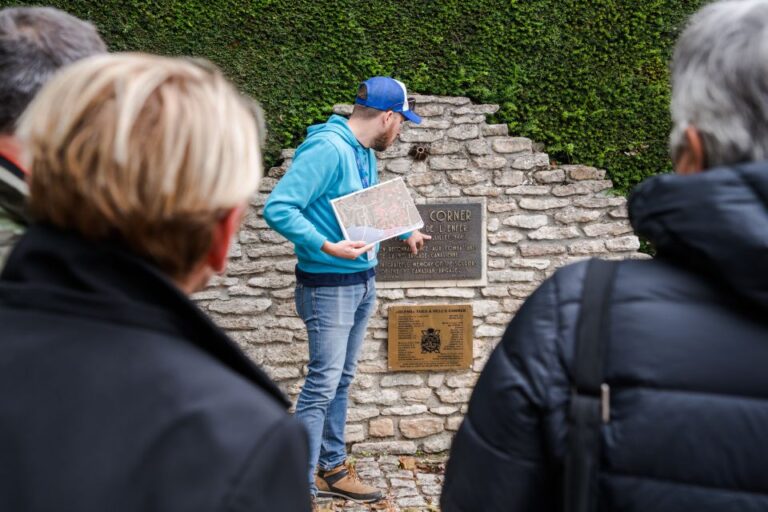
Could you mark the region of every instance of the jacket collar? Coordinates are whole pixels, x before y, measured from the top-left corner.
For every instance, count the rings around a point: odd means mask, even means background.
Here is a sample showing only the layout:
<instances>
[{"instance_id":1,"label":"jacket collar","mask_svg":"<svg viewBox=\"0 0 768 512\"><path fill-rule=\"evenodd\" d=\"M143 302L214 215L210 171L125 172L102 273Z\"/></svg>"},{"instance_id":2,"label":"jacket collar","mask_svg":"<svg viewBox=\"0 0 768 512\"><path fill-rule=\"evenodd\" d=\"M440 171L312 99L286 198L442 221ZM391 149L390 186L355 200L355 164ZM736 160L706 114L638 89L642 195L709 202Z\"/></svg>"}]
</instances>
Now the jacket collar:
<instances>
[{"instance_id":1,"label":"jacket collar","mask_svg":"<svg viewBox=\"0 0 768 512\"><path fill-rule=\"evenodd\" d=\"M18 179L22 181L26 179L26 174L17 161L7 154L0 152L0 168L6 171L11 174Z\"/></svg>"},{"instance_id":2,"label":"jacket collar","mask_svg":"<svg viewBox=\"0 0 768 512\"><path fill-rule=\"evenodd\" d=\"M16 222L24 225L28 224L28 215L26 207L26 200L28 193L28 186L26 182L25 172L19 167L14 159L9 155L0 152L0 207Z\"/></svg>"},{"instance_id":3,"label":"jacket collar","mask_svg":"<svg viewBox=\"0 0 768 512\"><path fill-rule=\"evenodd\" d=\"M78 235L48 226L36 224L31 227L14 248L0 276L0 301L14 306L32 309L42 309L91 317L168 333L194 344L215 359L265 391L287 408L291 404L268 376L251 361L222 330L218 327L185 295L163 274L152 265L116 244L86 241Z\"/></svg>"},{"instance_id":4,"label":"jacket collar","mask_svg":"<svg viewBox=\"0 0 768 512\"><path fill-rule=\"evenodd\" d=\"M660 257L670 259L699 272L731 289L735 294L762 308L768 307L768 162L754 162L745 164L716 168L691 176L668 174L652 177L637 187L629 201L630 220L637 233L647 238L656 248Z\"/></svg>"}]
</instances>

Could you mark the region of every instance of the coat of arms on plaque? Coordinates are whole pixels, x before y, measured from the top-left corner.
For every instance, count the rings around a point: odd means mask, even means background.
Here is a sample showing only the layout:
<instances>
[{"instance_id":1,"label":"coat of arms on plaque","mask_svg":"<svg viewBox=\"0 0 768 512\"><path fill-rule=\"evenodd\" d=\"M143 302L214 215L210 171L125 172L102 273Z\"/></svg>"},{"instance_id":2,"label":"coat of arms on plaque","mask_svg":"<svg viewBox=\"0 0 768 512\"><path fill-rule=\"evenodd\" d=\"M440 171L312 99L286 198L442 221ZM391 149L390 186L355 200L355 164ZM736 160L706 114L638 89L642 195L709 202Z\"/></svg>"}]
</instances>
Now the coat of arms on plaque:
<instances>
[{"instance_id":1,"label":"coat of arms on plaque","mask_svg":"<svg viewBox=\"0 0 768 512\"><path fill-rule=\"evenodd\" d=\"M432 328L425 329L427 330L422 330L421 347L421 353L440 353L440 347L441 343L440 336L440 330Z\"/></svg>"}]
</instances>

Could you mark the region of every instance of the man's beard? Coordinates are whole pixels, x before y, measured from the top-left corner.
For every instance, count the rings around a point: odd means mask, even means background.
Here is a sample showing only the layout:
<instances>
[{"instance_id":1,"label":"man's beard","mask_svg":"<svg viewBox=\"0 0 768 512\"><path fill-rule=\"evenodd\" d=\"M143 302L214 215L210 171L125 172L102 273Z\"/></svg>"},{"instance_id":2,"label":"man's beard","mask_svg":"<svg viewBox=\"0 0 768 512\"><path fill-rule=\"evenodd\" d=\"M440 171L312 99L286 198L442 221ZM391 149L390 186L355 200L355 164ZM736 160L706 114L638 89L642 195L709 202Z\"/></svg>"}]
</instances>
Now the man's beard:
<instances>
[{"instance_id":1,"label":"man's beard","mask_svg":"<svg viewBox=\"0 0 768 512\"><path fill-rule=\"evenodd\" d=\"M390 135L386 132L377 136L373 141L370 147L376 151L385 151L391 144Z\"/></svg>"}]
</instances>

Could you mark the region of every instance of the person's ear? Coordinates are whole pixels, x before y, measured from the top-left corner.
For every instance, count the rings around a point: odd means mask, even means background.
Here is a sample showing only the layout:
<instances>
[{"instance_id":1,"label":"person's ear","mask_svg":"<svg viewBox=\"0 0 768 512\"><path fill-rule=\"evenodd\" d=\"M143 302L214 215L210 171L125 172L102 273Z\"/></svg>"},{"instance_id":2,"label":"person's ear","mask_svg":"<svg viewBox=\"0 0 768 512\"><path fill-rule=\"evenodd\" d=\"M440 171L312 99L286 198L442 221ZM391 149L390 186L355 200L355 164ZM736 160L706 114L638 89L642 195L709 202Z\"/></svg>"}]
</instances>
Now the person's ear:
<instances>
[{"instance_id":1,"label":"person's ear","mask_svg":"<svg viewBox=\"0 0 768 512\"><path fill-rule=\"evenodd\" d=\"M229 250L233 239L239 229L241 220L247 207L247 203L227 210L223 215L217 219L212 236L212 242L206 258L206 262L210 269L219 274L223 273L227 264Z\"/></svg>"},{"instance_id":2,"label":"person's ear","mask_svg":"<svg viewBox=\"0 0 768 512\"><path fill-rule=\"evenodd\" d=\"M684 146L680 152L675 163L675 169L678 174L687 175L699 173L705 169L705 154L702 137L695 126L690 125L685 129L684 136Z\"/></svg>"},{"instance_id":3,"label":"person's ear","mask_svg":"<svg viewBox=\"0 0 768 512\"><path fill-rule=\"evenodd\" d=\"M384 112L384 116L382 118L384 127L388 127L390 124L394 113L392 110L388 110Z\"/></svg>"}]
</instances>

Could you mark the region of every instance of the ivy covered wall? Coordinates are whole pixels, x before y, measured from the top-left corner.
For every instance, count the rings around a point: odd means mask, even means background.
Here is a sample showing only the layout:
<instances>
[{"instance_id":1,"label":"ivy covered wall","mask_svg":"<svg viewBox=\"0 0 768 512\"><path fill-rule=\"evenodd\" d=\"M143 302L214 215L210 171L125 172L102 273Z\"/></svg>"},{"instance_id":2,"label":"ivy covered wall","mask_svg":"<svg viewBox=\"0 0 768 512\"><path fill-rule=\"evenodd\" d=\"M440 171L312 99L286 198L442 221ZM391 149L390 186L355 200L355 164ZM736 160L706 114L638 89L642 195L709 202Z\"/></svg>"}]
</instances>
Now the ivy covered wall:
<instances>
[{"instance_id":1,"label":"ivy covered wall","mask_svg":"<svg viewBox=\"0 0 768 512\"><path fill-rule=\"evenodd\" d=\"M296 147L308 125L325 119L334 103L351 102L358 82L374 74L390 74L404 81L412 90L426 94L470 96L474 101L501 104L494 121L508 123L511 133L545 143L547 152L561 162L575 162L607 168L617 188L625 191L645 176L670 169L666 142L669 125L668 63L674 41L688 16L705 0L157 0L49 0L35 3L54 5L96 24L113 51L136 50L173 55L205 56L219 65L244 91L260 100L267 112L270 131L268 157L274 163L280 147ZM2 7L19 3L0 0Z\"/></svg>"}]
</instances>

